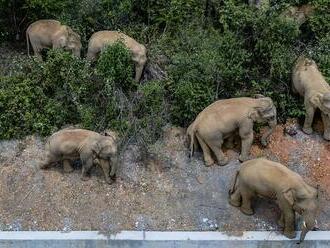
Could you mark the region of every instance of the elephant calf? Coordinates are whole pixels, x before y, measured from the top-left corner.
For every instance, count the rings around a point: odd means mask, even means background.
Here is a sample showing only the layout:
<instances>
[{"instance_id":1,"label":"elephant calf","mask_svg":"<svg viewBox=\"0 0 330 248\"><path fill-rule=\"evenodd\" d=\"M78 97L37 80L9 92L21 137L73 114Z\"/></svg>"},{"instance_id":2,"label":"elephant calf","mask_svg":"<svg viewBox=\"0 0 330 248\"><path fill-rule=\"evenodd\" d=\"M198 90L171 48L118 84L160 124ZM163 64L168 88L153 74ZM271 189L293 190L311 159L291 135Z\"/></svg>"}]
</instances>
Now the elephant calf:
<instances>
[{"instance_id":1,"label":"elephant calf","mask_svg":"<svg viewBox=\"0 0 330 248\"><path fill-rule=\"evenodd\" d=\"M145 46L139 43L130 37L120 32L114 31L100 31L93 34L89 40L87 58L88 60L93 61L95 60L97 56L107 45L112 44L118 41L122 41L131 52L132 54L132 59L135 64L135 81L139 82L142 75L143 70L147 60L146 50Z\"/></svg>"},{"instance_id":2,"label":"elephant calf","mask_svg":"<svg viewBox=\"0 0 330 248\"><path fill-rule=\"evenodd\" d=\"M87 180L87 174L94 162L102 167L107 183L111 184L113 179L109 178L115 176L117 167L117 137L114 132L110 132L103 135L92 131L81 129L64 129L55 133L47 140L46 147L46 159L40 166L41 169L45 169L50 165L57 162L63 161L64 171L69 172L73 170L70 163L73 160L80 159L82 163L82 180ZM110 162L111 164L111 173L110 170Z\"/></svg>"},{"instance_id":3,"label":"elephant calf","mask_svg":"<svg viewBox=\"0 0 330 248\"><path fill-rule=\"evenodd\" d=\"M282 212L278 224L284 227L284 235L290 238L295 238L295 212L299 213L304 219L300 241L303 241L307 232L315 227L317 223L316 218L318 206L318 193L316 189L306 184L300 175L292 171L284 165L262 158L247 161L242 164L241 169L237 171L233 185L229 192L229 203L235 207L239 207L244 214L251 215L254 213L251 205L254 197L259 196L265 197L276 200Z\"/></svg>"},{"instance_id":4,"label":"elephant calf","mask_svg":"<svg viewBox=\"0 0 330 248\"><path fill-rule=\"evenodd\" d=\"M215 155L217 160L220 165L224 165L228 163L228 161L221 149L225 139L233 139L233 135L238 131L242 144L241 153L239 157L241 161L247 160L253 140L253 122L268 122L270 128L261 138L262 145L266 146L268 142L268 138L271 134L277 123L276 118L276 109L271 99L258 94L255 99L246 97L221 100L217 101L210 105L201 112L187 129L187 134L190 141L190 156L193 156L193 152L199 143L203 151L206 167L215 163L211 155L211 150Z\"/></svg>"},{"instance_id":5,"label":"elephant calf","mask_svg":"<svg viewBox=\"0 0 330 248\"><path fill-rule=\"evenodd\" d=\"M70 51L76 56L80 57L81 46L81 39L79 35L73 31L69 26L63 25L58 21L54 20L39 20L29 25L26 32L26 38L28 54L29 54L29 44L30 42L33 49L35 55L41 58L41 53L42 49L47 48L62 48Z\"/></svg>"},{"instance_id":6,"label":"elephant calf","mask_svg":"<svg viewBox=\"0 0 330 248\"><path fill-rule=\"evenodd\" d=\"M310 134L313 132L312 128L312 124L314 116L315 111L317 108L321 110L321 114L324 126L324 139L330 140L330 86L322 75L314 61L301 56L298 59L293 69L292 76L292 85L293 91L299 94L304 97L304 102L306 111L306 115L303 130L306 134Z\"/></svg>"}]
</instances>

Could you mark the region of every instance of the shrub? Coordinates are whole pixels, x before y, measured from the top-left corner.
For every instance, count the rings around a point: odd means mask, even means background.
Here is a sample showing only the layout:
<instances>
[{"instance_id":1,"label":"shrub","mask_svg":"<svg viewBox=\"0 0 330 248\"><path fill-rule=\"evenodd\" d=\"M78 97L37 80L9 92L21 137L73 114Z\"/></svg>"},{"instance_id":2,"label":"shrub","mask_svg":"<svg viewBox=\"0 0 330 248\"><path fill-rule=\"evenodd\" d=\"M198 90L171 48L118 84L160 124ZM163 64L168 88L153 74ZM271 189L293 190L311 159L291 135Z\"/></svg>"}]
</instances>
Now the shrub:
<instances>
[{"instance_id":1,"label":"shrub","mask_svg":"<svg viewBox=\"0 0 330 248\"><path fill-rule=\"evenodd\" d=\"M130 51L126 48L124 44L120 42L117 42L112 45L109 45L101 54L100 58L98 59L96 68L97 72L107 83L110 87L112 85L117 88L122 88L126 92L130 91L136 87L133 78L133 69L132 56Z\"/></svg>"},{"instance_id":2,"label":"shrub","mask_svg":"<svg viewBox=\"0 0 330 248\"><path fill-rule=\"evenodd\" d=\"M316 1L312 1L312 2L316 9L309 19L309 24L314 35L319 39L329 34L330 30L330 25L329 4L329 0L314 0Z\"/></svg>"},{"instance_id":3,"label":"shrub","mask_svg":"<svg viewBox=\"0 0 330 248\"><path fill-rule=\"evenodd\" d=\"M1 78L1 106L0 110L4 113L1 117L1 137L5 138L18 137L36 132L42 135L46 135L65 124L78 122L84 113L83 106L88 100L89 94L93 87L89 80L89 70L86 63L67 52L55 50L51 50L48 54L46 61L42 62L33 59L25 61L23 65L16 67L21 69L15 75Z\"/></svg>"},{"instance_id":4,"label":"shrub","mask_svg":"<svg viewBox=\"0 0 330 248\"><path fill-rule=\"evenodd\" d=\"M183 32L181 38L184 45L178 47L171 59L171 63L168 68L170 79L169 89L171 94L171 112L174 123L182 125L187 125L199 112L216 99L221 98L226 98L237 95L239 90L247 86L244 81L247 70L245 66L249 61L250 54L242 47L242 43L232 32L227 32L220 34L215 30L205 31L197 28Z\"/></svg>"},{"instance_id":5,"label":"shrub","mask_svg":"<svg viewBox=\"0 0 330 248\"><path fill-rule=\"evenodd\" d=\"M2 77L0 82L3 87L0 88L0 109L1 113L0 120L0 139L7 139L15 137L20 137L35 132L45 135L53 131L56 126L64 123L68 116L62 110L62 104L52 99L47 97L38 83L29 79L25 79L24 76L17 76L13 77Z\"/></svg>"}]
</instances>

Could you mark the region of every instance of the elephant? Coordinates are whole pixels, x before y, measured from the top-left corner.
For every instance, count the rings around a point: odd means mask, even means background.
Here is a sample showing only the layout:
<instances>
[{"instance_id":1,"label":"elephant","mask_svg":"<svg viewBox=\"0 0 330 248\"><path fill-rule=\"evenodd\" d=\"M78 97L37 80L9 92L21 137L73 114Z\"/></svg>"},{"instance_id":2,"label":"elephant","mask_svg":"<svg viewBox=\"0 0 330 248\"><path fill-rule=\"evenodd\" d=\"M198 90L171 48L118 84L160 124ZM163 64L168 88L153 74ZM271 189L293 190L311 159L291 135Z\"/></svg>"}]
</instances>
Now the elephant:
<instances>
[{"instance_id":1,"label":"elephant","mask_svg":"<svg viewBox=\"0 0 330 248\"><path fill-rule=\"evenodd\" d=\"M198 115L191 125L187 128L187 136L190 147L190 157L192 157L195 149L199 144L201 146L203 153L206 167L214 164L214 161L211 155L211 151L215 154L218 164L222 166L227 164L228 160L225 156L221 149L225 139L233 140L234 134L238 133L241 139L241 153L239 157L240 162L248 159L249 154L253 139L253 122L267 122L269 126L268 130L263 135L261 139L262 145L266 146L268 143L268 139L277 124L276 115L276 109L271 98L260 95L256 95L255 98L246 97L218 100L210 105L201 112Z\"/></svg>"},{"instance_id":2,"label":"elephant","mask_svg":"<svg viewBox=\"0 0 330 248\"><path fill-rule=\"evenodd\" d=\"M233 185L229 191L229 204L236 207L240 207L241 212L247 215L255 214L252 208L252 202L254 198L258 196L268 198L276 201L281 211L281 215L278 224L284 228L284 235L289 238L293 238L296 236L295 231L295 211L303 217L303 222L302 231L299 242L303 241L308 231L317 229L317 215L319 208L318 190L306 183L301 176L279 163L268 160L264 158L258 158L247 161L242 164L240 170L236 172Z\"/></svg>"},{"instance_id":3,"label":"elephant","mask_svg":"<svg viewBox=\"0 0 330 248\"><path fill-rule=\"evenodd\" d=\"M86 180L88 179L87 175L93 164L100 165L103 170L105 176L106 182L110 184L113 182L112 178L116 175L116 171L118 166L117 147L118 135L114 132L107 132L103 135L89 130L81 129L63 129L50 136L46 143L46 159L40 165L40 169L47 169L51 164L62 161L63 161L64 172L71 172L73 169L70 163L73 160L80 159L82 163L82 174L81 179ZM111 172L110 169L110 163L111 165Z\"/></svg>"},{"instance_id":4,"label":"elephant","mask_svg":"<svg viewBox=\"0 0 330 248\"><path fill-rule=\"evenodd\" d=\"M71 52L79 58L82 45L80 36L76 33L69 27L65 25L62 25L59 21L53 20L39 20L29 25L26 32L26 39L27 45L28 55L30 55L30 51L29 44L31 43L34 53L37 57L41 58L41 53L42 49L47 48L62 48Z\"/></svg>"},{"instance_id":5,"label":"elephant","mask_svg":"<svg viewBox=\"0 0 330 248\"><path fill-rule=\"evenodd\" d=\"M314 8L313 6L309 4L304 4L306 5L298 6L291 6L282 13L281 16L286 18L294 20L300 26L304 23L305 23L309 16L313 14L314 10Z\"/></svg>"},{"instance_id":6,"label":"elephant","mask_svg":"<svg viewBox=\"0 0 330 248\"><path fill-rule=\"evenodd\" d=\"M112 44L118 41L122 41L125 45L132 53L132 59L135 64L135 82L139 82L141 78L143 70L147 60L147 51L144 45L140 44L132 38L120 32L114 31L108 31L100 31L93 34L89 40L87 56L87 60L93 62L97 56L107 45Z\"/></svg>"},{"instance_id":7,"label":"elephant","mask_svg":"<svg viewBox=\"0 0 330 248\"><path fill-rule=\"evenodd\" d=\"M292 88L293 92L298 94L304 97L304 102L306 113L303 129L302 129L306 134L310 134L313 132L312 128L312 124L314 117L315 110L320 108L322 120L324 125L324 132L323 136L325 140L330 140L330 86L322 75L314 61L303 56L300 56L297 61L293 68L292 75Z\"/></svg>"}]
</instances>

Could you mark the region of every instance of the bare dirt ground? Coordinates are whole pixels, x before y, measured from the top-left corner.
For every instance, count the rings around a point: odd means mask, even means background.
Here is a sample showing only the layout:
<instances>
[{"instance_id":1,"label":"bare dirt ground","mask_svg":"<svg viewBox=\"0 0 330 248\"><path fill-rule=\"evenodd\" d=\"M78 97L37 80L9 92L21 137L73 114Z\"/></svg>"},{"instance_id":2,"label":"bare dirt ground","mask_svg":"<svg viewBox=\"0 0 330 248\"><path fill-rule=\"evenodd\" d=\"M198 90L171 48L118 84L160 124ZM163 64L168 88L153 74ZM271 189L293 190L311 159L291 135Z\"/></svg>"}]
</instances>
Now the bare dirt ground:
<instances>
[{"instance_id":1,"label":"bare dirt ground","mask_svg":"<svg viewBox=\"0 0 330 248\"><path fill-rule=\"evenodd\" d=\"M214 166L208 168L204 166L201 153L197 153L193 159L189 160L183 129L170 127L164 131L164 138L155 144L152 150L154 155L147 161L142 161L138 147L132 145L123 154L116 182L112 185L106 185L100 168L94 168L89 181L81 181L79 164L73 173L65 174L60 165L47 170L38 170L38 164L43 157L43 142L39 137L31 136L22 140L0 141L0 230L58 230L62 231L79 230L100 230L106 233L124 230L221 230L238 232L245 230L280 230L276 222L279 216L279 209L273 202L263 199L255 202L255 216L245 216L237 209L228 204L227 195L234 173L240 166L237 150L227 150L227 154L231 159L231 163L224 167ZM320 134L306 135L300 131L300 127L294 121L284 125L279 125L272 136L270 145L265 149L259 146L257 138L251 153L255 157L264 156L283 163L293 170L298 172L312 185L320 184L321 194L321 207L319 222L321 230L330 230L330 169L329 165L330 155L330 143L323 140ZM287 135L284 131L292 129L297 132L294 136Z\"/></svg>"}]
</instances>

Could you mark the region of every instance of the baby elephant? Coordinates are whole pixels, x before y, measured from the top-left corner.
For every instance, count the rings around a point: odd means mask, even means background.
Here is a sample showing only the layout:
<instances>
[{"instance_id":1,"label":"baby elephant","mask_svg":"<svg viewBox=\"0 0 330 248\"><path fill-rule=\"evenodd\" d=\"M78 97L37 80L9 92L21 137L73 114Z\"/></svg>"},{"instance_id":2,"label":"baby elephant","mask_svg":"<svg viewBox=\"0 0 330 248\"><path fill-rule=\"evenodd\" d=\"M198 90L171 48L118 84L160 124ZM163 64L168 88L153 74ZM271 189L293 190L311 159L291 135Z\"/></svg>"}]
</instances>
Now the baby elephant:
<instances>
[{"instance_id":1,"label":"baby elephant","mask_svg":"<svg viewBox=\"0 0 330 248\"><path fill-rule=\"evenodd\" d=\"M320 109L323 122L324 126L324 139L330 140L330 86L322 75L314 61L301 56L298 59L296 64L293 69L292 76L292 87L293 91L299 94L304 97L304 102L306 111L306 115L303 130L307 134L313 133L312 126L314 115L316 109Z\"/></svg>"},{"instance_id":2,"label":"baby elephant","mask_svg":"<svg viewBox=\"0 0 330 248\"><path fill-rule=\"evenodd\" d=\"M254 197L258 196L265 197L276 200L282 212L278 224L284 227L284 235L290 238L295 238L295 212L299 213L304 219L300 241L301 242L304 240L306 233L310 230L314 229L317 224L316 219L318 204L318 190L306 184L300 175L292 171L284 165L262 158L247 161L243 163L240 170L236 174L234 183L229 192L229 203L235 207L239 207L244 214L251 215L254 213L251 205Z\"/></svg>"},{"instance_id":3,"label":"baby elephant","mask_svg":"<svg viewBox=\"0 0 330 248\"><path fill-rule=\"evenodd\" d=\"M205 164L209 166L215 163L211 155L211 151L214 153L218 161L219 165L224 165L228 163L228 161L221 149L225 139L233 140L234 135L237 131L242 141L241 152L239 159L243 161L247 160L253 140L253 122L267 122L270 128L264 134L261 139L262 144L266 146L268 142L268 139L277 123L276 118L276 109L271 99L257 94L255 99L246 97L221 100L215 102L203 110L196 118L192 124L188 127L187 131L188 139L190 139L190 156L192 156L195 148L200 145L203 151Z\"/></svg>"},{"instance_id":4,"label":"baby elephant","mask_svg":"<svg viewBox=\"0 0 330 248\"><path fill-rule=\"evenodd\" d=\"M73 170L70 163L73 160L80 159L82 163L82 180L87 180L87 173L93 165L93 163L98 164L102 167L105 177L107 183L111 184L113 180L109 177L115 177L117 166L117 135L113 132L109 132L104 135L91 131L82 129L64 129L53 134L48 140L46 144L46 159L40 166L41 169L45 169L50 165L57 162L63 161L63 164L65 172L69 172ZM110 170L110 162L111 164L111 173Z\"/></svg>"}]
</instances>

